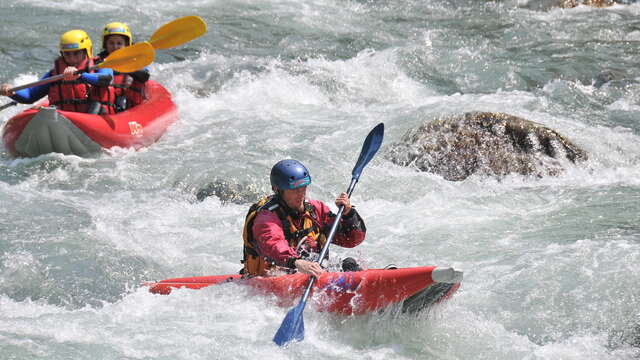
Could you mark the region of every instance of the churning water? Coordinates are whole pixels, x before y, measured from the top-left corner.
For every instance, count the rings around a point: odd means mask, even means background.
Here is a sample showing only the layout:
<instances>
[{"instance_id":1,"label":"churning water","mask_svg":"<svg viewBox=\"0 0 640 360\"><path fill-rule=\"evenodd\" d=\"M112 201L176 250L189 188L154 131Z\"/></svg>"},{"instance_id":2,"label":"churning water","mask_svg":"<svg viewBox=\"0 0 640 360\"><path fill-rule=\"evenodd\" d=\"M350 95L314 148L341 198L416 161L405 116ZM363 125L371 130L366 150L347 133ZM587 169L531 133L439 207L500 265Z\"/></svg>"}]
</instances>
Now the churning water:
<instances>
[{"instance_id":1,"label":"churning water","mask_svg":"<svg viewBox=\"0 0 640 360\"><path fill-rule=\"evenodd\" d=\"M128 22L137 40L146 40L159 26L182 15L199 15L208 23L209 33L189 44L158 52L151 75L171 91L181 116L157 144L140 151L121 149L90 159L52 154L33 159L15 159L0 151L0 353L4 359L433 359L619 359L640 357L640 127L639 4L608 7L536 10L521 1L442 0L438 1L294 1L208 0L188 1L3 0L0 5L0 82L19 84L33 81L50 68L60 33L75 27L87 30L98 47L101 26L112 21ZM464 284L451 300L416 318L382 314L342 318L306 309L306 340L282 350L270 341L289 308L277 308L275 298L253 296L249 290L232 284L195 291L179 290L168 296L151 295L143 282L162 278L235 273L240 269L242 222L250 201L227 201L223 195L196 201L197 190L217 180L267 193L269 169L276 161L291 157L303 161L313 174L310 196L328 202L346 188L364 137L379 121L386 124L385 145L426 120L469 111L505 112L550 126L590 153L588 161L555 177L538 178L515 175L500 179L473 176L459 183L391 164L379 154L365 170L352 198L369 227L366 242L354 249L331 248L334 256L354 256L369 267L439 265L465 270ZM26 107L18 106L0 113L1 123ZM616 75L613 81L600 85L604 73Z\"/></svg>"}]
</instances>

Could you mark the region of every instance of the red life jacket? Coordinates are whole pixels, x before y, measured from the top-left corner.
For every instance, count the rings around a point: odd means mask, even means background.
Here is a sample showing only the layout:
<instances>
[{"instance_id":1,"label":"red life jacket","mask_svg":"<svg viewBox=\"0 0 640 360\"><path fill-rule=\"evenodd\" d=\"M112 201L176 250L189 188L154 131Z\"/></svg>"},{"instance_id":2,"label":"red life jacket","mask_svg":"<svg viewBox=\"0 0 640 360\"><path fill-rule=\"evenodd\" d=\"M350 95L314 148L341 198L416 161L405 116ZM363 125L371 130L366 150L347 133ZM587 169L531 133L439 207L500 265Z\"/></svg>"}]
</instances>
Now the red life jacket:
<instances>
[{"instance_id":1,"label":"red life jacket","mask_svg":"<svg viewBox=\"0 0 640 360\"><path fill-rule=\"evenodd\" d=\"M129 106L127 107L132 107L141 104L146 98L146 82L141 82L137 80L133 79L133 80L129 87L125 91L125 95L128 101Z\"/></svg>"},{"instance_id":2,"label":"red life jacket","mask_svg":"<svg viewBox=\"0 0 640 360\"><path fill-rule=\"evenodd\" d=\"M267 196L251 206L246 216L243 231L243 258L242 262L244 266L240 273L246 276L263 276L267 275L268 271L274 267L274 263L270 259L263 256L259 253L259 248L253 234L253 227L254 221L259 211L264 210L268 210L276 213L282 223L282 227L285 238L290 246L298 249L301 241L306 242L313 251L319 253L326 242L326 235L322 229L320 229L316 216L316 211L314 206L307 202L304 203L304 213L302 216L302 228L297 228L292 218L272 196Z\"/></svg>"},{"instance_id":3,"label":"red life jacket","mask_svg":"<svg viewBox=\"0 0 640 360\"><path fill-rule=\"evenodd\" d=\"M87 113L90 103L95 102L99 102L101 106L100 114L115 114L115 93L107 87L92 86L77 79L73 81L59 81L50 85L48 95L50 104L55 106L61 110ZM49 75L53 76L64 73L64 71L68 66L61 56L55 60L54 67ZM91 69L94 65L93 59L86 59L77 67L79 71L95 72Z\"/></svg>"},{"instance_id":4,"label":"red life jacket","mask_svg":"<svg viewBox=\"0 0 640 360\"><path fill-rule=\"evenodd\" d=\"M127 108L129 108L141 104L146 97L145 92L146 83L136 80L131 76L127 74L114 71L114 77L113 86L115 89L116 96L124 96L127 100Z\"/></svg>"},{"instance_id":5,"label":"red life jacket","mask_svg":"<svg viewBox=\"0 0 640 360\"><path fill-rule=\"evenodd\" d=\"M71 81L60 81L53 83L49 86L48 96L50 104L55 106L61 110L87 113L89 100L90 85L82 82L78 80ZM49 76L61 75L68 66L62 57L58 57L54 63L54 67ZM82 64L77 69L87 71L93 65L93 61L85 59Z\"/></svg>"},{"instance_id":6,"label":"red life jacket","mask_svg":"<svg viewBox=\"0 0 640 360\"><path fill-rule=\"evenodd\" d=\"M101 109L99 114L116 114L116 108L115 103L116 97L114 89L110 86L93 86L91 90L90 96L90 100L99 102L101 105Z\"/></svg>"},{"instance_id":7,"label":"red life jacket","mask_svg":"<svg viewBox=\"0 0 640 360\"><path fill-rule=\"evenodd\" d=\"M123 96L125 88L128 87L127 81L132 81L128 78L130 78L126 73L122 73L114 71L114 76L113 80L112 85L114 88L116 97L117 96Z\"/></svg>"}]
</instances>

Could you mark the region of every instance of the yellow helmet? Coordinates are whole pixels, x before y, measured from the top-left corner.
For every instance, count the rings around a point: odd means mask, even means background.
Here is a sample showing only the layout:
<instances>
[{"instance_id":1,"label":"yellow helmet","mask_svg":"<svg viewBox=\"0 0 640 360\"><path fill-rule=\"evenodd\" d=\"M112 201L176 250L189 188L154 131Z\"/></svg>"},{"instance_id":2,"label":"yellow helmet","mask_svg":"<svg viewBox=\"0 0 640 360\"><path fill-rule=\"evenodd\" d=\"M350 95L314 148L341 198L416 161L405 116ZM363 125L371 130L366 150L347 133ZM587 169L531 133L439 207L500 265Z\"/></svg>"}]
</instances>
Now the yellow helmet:
<instances>
[{"instance_id":1,"label":"yellow helmet","mask_svg":"<svg viewBox=\"0 0 640 360\"><path fill-rule=\"evenodd\" d=\"M77 51L82 49L86 50L88 57L91 58L92 56L92 42L90 38L85 31L81 30L71 30L66 32L60 37L60 41L59 48L61 52Z\"/></svg>"},{"instance_id":2,"label":"yellow helmet","mask_svg":"<svg viewBox=\"0 0 640 360\"><path fill-rule=\"evenodd\" d=\"M103 30L102 37L102 49L106 49L105 44L105 40L107 36L114 35L121 35L128 39L128 43L125 45L129 46L133 43L133 38L131 33L127 25L123 23L119 22L113 22L106 25Z\"/></svg>"}]
</instances>

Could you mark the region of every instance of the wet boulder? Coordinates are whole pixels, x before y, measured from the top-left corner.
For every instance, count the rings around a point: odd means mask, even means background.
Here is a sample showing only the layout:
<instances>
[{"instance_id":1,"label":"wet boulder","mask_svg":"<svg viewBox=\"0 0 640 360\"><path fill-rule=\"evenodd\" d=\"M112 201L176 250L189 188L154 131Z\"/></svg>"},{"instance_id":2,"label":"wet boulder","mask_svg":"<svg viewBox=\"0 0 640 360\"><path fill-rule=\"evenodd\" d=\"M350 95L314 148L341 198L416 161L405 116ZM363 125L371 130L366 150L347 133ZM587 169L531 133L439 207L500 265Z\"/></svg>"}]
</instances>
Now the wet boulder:
<instances>
[{"instance_id":1,"label":"wet boulder","mask_svg":"<svg viewBox=\"0 0 640 360\"><path fill-rule=\"evenodd\" d=\"M549 10L555 8L573 8L582 5L601 8L608 7L618 4L629 4L635 2L635 0L531 0L521 4L522 7L534 10Z\"/></svg>"},{"instance_id":2,"label":"wet boulder","mask_svg":"<svg viewBox=\"0 0 640 360\"><path fill-rule=\"evenodd\" d=\"M448 180L455 181L463 180L474 174L501 177L511 173L538 176L557 175L568 165L588 159L586 152L553 130L543 125L504 113L480 112L472 112L459 115L448 116L427 122L407 132L398 143L391 144L384 156L397 165L414 167L418 170L437 174Z\"/></svg>"},{"instance_id":3,"label":"wet boulder","mask_svg":"<svg viewBox=\"0 0 640 360\"><path fill-rule=\"evenodd\" d=\"M577 6L577 0L531 0L533 1L528 1L521 4L520 6L531 10L546 11L555 8L569 8Z\"/></svg>"},{"instance_id":4,"label":"wet boulder","mask_svg":"<svg viewBox=\"0 0 640 360\"><path fill-rule=\"evenodd\" d=\"M640 82L632 76L634 75L629 75L622 71L616 70L604 70L595 77L590 83L586 81L585 85L591 84L594 88L599 89L605 87L609 87L622 89L628 91L628 87L632 86L636 86Z\"/></svg>"},{"instance_id":5,"label":"wet boulder","mask_svg":"<svg viewBox=\"0 0 640 360\"><path fill-rule=\"evenodd\" d=\"M576 3L569 7L574 7L580 5L585 5L595 7L608 7L613 5L617 3L619 3L619 1L611 0L583 0L581 1L574 1L574 3Z\"/></svg>"},{"instance_id":6,"label":"wet boulder","mask_svg":"<svg viewBox=\"0 0 640 360\"><path fill-rule=\"evenodd\" d=\"M195 196L198 201L202 201L211 196L215 196L219 198L222 203L231 203L240 204L253 203L259 200L262 194L254 184L242 184L234 181L222 179L215 179L214 181L210 182L196 190Z\"/></svg>"},{"instance_id":7,"label":"wet boulder","mask_svg":"<svg viewBox=\"0 0 640 360\"><path fill-rule=\"evenodd\" d=\"M580 5L585 5L589 6L602 8L612 6L617 4L624 5L628 5L633 4L638 2L638 0L580 0L572 0L576 3L573 7Z\"/></svg>"}]
</instances>

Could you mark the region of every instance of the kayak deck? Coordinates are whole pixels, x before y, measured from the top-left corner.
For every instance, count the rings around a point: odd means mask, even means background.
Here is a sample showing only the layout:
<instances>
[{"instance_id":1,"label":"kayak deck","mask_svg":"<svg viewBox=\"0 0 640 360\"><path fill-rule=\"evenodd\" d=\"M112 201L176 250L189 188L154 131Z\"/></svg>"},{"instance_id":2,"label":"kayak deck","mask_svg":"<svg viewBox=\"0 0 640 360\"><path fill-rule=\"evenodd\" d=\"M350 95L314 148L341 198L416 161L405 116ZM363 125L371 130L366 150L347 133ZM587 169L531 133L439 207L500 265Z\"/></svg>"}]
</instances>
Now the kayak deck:
<instances>
[{"instance_id":1,"label":"kayak deck","mask_svg":"<svg viewBox=\"0 0 640 360\"><path fill-rule=\"evenodd\" d=\"M449 297L459 288L463 273L452 268L443 268L432 266L392 269L372 269L355 272L327 272L318 278L313 287L311 300L316 310L346 315L363 314L382 309L393 304L402 304L402 312L415 313L423 310L440 301ZM272 294L276 296L280 306L291 306L301 297L308 282L308 275L297 273L275 277L263 277L243 278L239 275L227 275L175 278L147 284L150 292L157 294L169 294L172 290L181 288L198 289L214 285L222 285L232 283L248 286L265 295Z\"/></svg>"}]
</instances>

